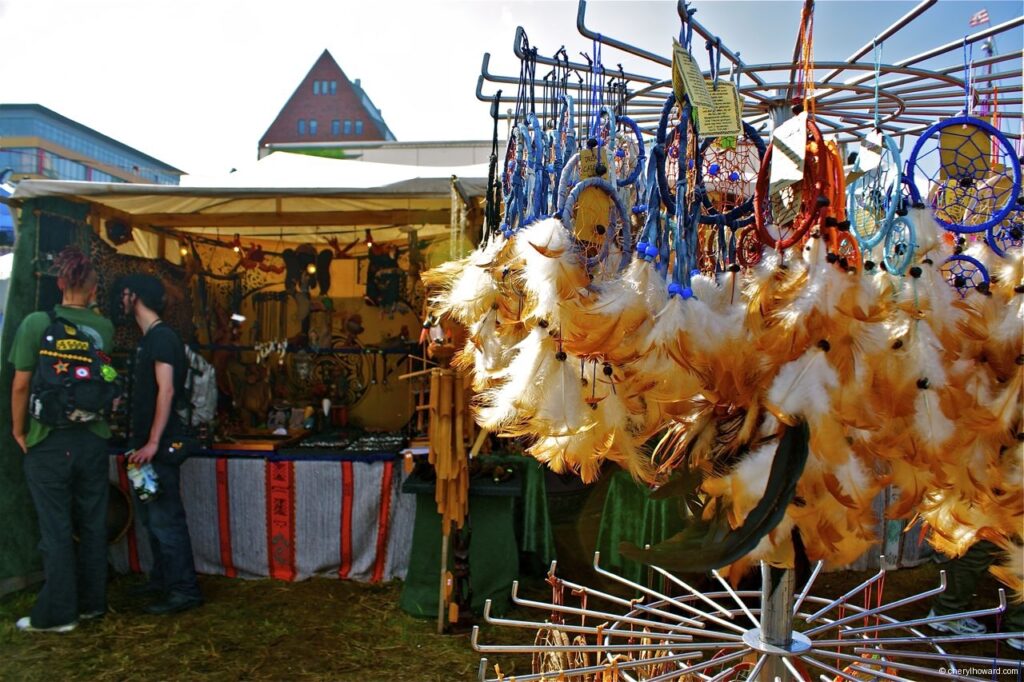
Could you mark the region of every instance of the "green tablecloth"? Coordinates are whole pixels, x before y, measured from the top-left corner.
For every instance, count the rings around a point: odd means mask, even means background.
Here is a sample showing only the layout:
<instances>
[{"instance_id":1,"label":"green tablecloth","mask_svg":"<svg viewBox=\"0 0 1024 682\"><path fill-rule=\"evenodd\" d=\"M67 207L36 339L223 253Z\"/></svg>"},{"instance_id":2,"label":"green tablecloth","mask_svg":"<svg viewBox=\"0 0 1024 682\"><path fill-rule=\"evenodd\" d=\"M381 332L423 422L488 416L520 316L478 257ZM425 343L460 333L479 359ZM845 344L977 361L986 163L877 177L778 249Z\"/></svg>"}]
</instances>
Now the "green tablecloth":
<instances>
[{"instance_id":1,"label":"green tablecloth","mask_svg":"<svg viewBox=\"0 0 1024 682\"><path fill-rule=\"evenodd\" d=\"M679 503L675 500L652 500L650 490L634 481L626 471L618 470L610 476L601 516L596 548L601 554L601 567L636 582L646 582L646 568L642 565L622 557L618 550L620 543L626 541L641 547L647 544L653 545L682 530L683 520L679 512Z\"/></svg>"},{"instance_id":2,"label":"green tablecloth","mask_svg":"<svg viewBox=\"0 0 1024 682\"><path fill-rule=\"evenodd\" d=\"M468 526L472 533L469 548L471 607L474 613L481 613L485 599L492 598L492 612L499 616L509 607L511 582L519 577L521 567L530 573L543 573L556 557L555 542L548 506L544 467L533 459L518 455L495 455L481 458L486 465L500 464L515 470L512 479L498 484L482 476L471 480ZM637 582L646 581L646 569L641 565L623 558L618 551L620 542L627 541L639 546L657 543L679 531L683 525L677 502L672 500L652 500L648 489L632 480L626 471L617 470L608 475L608 480L590 489L590 495L604 495L595 547L583 546L582 551L591 555L579 558L588 566L594 549L601 551L601 566ZM409 568L400 600L402 610L417 616L436 617L438 604L440 549L440 517L436 511L431 483L419 483L405 488L417 492L417 510ZM449 565L451 569L452 552L449 548Z\"/></svg>"}]
</instances>

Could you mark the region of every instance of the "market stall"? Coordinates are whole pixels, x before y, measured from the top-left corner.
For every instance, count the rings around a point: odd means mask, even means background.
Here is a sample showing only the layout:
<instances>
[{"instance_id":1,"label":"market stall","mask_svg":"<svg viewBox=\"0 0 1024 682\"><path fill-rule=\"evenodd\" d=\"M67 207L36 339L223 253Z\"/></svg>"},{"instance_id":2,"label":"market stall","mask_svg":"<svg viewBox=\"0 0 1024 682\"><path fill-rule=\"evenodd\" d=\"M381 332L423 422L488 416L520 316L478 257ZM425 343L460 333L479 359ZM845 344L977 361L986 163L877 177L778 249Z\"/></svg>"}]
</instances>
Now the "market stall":
<instances>
[{"instance_id":1,"label":"market stall","mask_svg":"<svg viewBox=\"0 0 1024 682\"><path fill-rule=\"evenodd\" d=\"M418 272L469 250L479 237L480 204L486 167L423 168L334 160L277 153L229 175L181 187L45 181L21 182L10 204L16 213L18 233L3 335L5 346L26 313L51 307L59 297L50 269L53 256L70 243L89 253L100 275L98 305L111 315L111 287L118 276L132 271L154 274L164 282L170 303L163 319L216 368L219 407L216 420L200 429L204 447L182 471L198 570L229 575L298 578L321 573L369 581L405 575L413 504L400 494L404 468L395 460L417 428L416 386L397 377L423 366L418 360L423 294ZM0 509L7 519L0 563L0 592L30 582L37 565L34 523L15 444L6 436L0 448ZM118 566L137 570L148 562L143 542L131 531L114 552ZM118 320L113 364L123 372L139 335L133 324ZM3 433L10 434L9 390L0 395ZM126 414L114 418L114 454L125 434ZM12 369L5 357L0 383L10 384ZM112 481L126 484L112 459Z\"/></svg>"},{"instance_id":2,"label":"market stall","mask_svg":"<svg viewBox=\"0 0 1024 682\"><path fill-rule=\"evenodd\" d=\"M485 54L477 93L496 117L507 102L511 130L499 183L504 208L476 252L424 274L434 290L432 313L470 330L458 363L470 373L479 427L524 443L529 454L552 469L596 481L611 461L684 511L678 532L649 546L622 541L620 553L651 568L661 585L595 554L594 571L636 599L583 583L573 573L551 570L551 602L510 598L537 613L533 646L473 643L482 654L532 653L532 670L516 679L914 679L934 674L969 680L960 665L978 659L946 653L965 618L1003 615L1009 592L1024 600L1022 385L1024 381L1024 233L1021 221L1021 100L1002 95L1020 87L1022 72L992 68L1022 53L995 54L991 39L1006 34L1020 46L1021 16L896 62L882 59L882 44L935 3L923 1L842 62L815 59L814 0L802 2L791 59L752 65L694 18L696 8L680 0L678 39L647 49L586 27L586 1L580 0L576 27L592 46L578 61L564 46L545 55L518 27L512 47L521 64L518 77L492 74ZM895 609L941 594L946 584L889 604L883 598L885 567L916 559L920 539L952 558L987 540L993 572L1009 589L981 608L961 600L953 610L905 620ZM879 573L843 596L816 597L811 590L819 571L847 566L879 548L887 552ZM1010 611L1011 634L973 629L970 639L1024 648L1018 611ZM480 682L505 679L501 667L482 660ZM761 590L743 589L740 582L760 568ZM961 54L950 67L930 68L929 59ZM695 588L691 574L711 575L719 584ZM988 48L976 63L968 54L973 43ZM500 84L503 90L484 96L484 82ZM532 623L490 619L519 629ZM991 665L1015 665L996 654ZM636 58L629 69L613 60Z\"/></svg>"}]
</instances>

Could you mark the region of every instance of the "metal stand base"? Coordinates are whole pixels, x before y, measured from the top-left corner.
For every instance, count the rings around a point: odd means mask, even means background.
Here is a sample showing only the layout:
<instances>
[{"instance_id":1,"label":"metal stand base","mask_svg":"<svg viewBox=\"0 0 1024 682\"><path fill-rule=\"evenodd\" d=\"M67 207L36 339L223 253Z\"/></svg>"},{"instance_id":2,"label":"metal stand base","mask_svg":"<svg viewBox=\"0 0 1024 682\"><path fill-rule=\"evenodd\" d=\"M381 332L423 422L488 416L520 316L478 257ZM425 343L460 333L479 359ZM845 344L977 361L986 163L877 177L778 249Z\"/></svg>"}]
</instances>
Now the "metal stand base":
<instances>
[{"instance_id":1,"label":"metal stand base","mask_svg":"<svg viewBox=\"0 0 1024 682\"><path fill-rule=\"evenodd\" d=\"M762 591L736 591L716 572L712 572L723 590L704 594L659 567L650 567L672 589L659 591L600 569L598 553L593 564L597 573L633 590L639 597L629 600L556 577L554 562L548 579L554 590L551 604L518 598L518 584L513 584L512 599L517 606L545 611L545 622L492 618L488 601L483 614L488 623L537 631L534 645L487 645L479 643L479 627L473 629L471 644L480 653L529 654L534 660L530 674L502 675L499 666L489 667L486 657L480 661L480 682L561 680L641 682L755 680L789 682L816 680L887 680L911 682L934 676L954 680L989 680L1014 673L1024 676L1024 663L1018 658L980 657L947 653L944 645L1024 637L1024 633L931 636L918 628L929 624L1002 613L1006 608L1006 597L1001 589L997 608L902 621L887 614L894 609L929 599L945 589L945 572L940 573L939 587L891 603L859 606L852 598L869 593L884 577L885 569L835 600L809 595L822 566L819 562L801 593L795 595L793 571L762 566ZM578 607L567 604L569 596L578 600ZM1016 653L1006 645L1002 650L1008 655Z\"/></svg>"}]
</instances>

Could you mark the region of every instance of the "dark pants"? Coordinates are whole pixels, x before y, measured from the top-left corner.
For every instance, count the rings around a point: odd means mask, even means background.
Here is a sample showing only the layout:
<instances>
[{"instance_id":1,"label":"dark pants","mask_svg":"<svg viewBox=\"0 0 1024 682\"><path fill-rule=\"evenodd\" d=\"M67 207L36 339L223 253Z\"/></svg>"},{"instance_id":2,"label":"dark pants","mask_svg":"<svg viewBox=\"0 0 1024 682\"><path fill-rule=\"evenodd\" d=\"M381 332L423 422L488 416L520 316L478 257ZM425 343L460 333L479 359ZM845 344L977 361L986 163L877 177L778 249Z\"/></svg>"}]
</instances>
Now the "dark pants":
<instances>
[{"instance_id":1,"label":"dark pants","mask_svg":"<svg viewBox=\"0 0 1024 682\"><path fill-rule=\"evenodd\" d=\"M136 508L148 533L153 559L153 564L150 574L150 582L162 590L196 598L202 597L194 568L192 548L185 513L180 494L180 465L187 456L187 451L169 451L170 441L162 443L152 463L158 478L159 493L154 498L144 503L136 500Z\"/></svg>"},{"instance_id":2,"label":"dark pants","mask_svg":"<svg viewBox=\"0 0 1024 682\"><path fill-rule=\"evenodd\" d=\"M983 540L977 542L962 556L951 560L943 565L947 579L947 588L933 599L932 606L936 614L942 615L975 610L991 608L997 605L996 596L993 594L979 600L974 595L979 577L996 561L1001 559L1002 552L994 543ZM1024 632L1024 605L1010 603L1003 617L1002 630L1009 632Z\"/></svg>"},{"instance_id":3,"label":"dark pants","mask_svg":"<svg viewBox=\"0 0 1024 682\"><path fill-rule=\"evenodd\" d=\"M41 539L39 546L42 557L45 581L30 615L34 627L54 627L77 621L80 613L105 612L107 607L107 510L109 491L106 440L81 427L54 430L46 439L30 448L24 459L24 471L37 514ZM77 552L72 534L77 534L79 542Z\"/></svg>"}]
</instances>

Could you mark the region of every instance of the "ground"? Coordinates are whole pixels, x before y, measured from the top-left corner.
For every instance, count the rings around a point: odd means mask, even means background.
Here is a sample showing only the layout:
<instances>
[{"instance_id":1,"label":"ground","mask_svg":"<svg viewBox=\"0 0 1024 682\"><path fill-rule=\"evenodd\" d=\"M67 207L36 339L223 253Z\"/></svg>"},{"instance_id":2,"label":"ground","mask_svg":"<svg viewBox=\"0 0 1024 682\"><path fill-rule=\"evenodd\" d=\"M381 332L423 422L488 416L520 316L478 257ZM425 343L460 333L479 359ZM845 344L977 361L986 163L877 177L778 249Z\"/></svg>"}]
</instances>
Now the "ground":
<instances>
[{"instance_id":1,"label":"ground","mask_svg":"<svg viewBox=\"0 0 1024 682\"><path fill-rule=\"evenodd\" d=\"M410 618L397 607L401 582L371 585L322 578L293 583L265 580L250 581L210 576L200 578L208 603L200 609L170 617L145 616L126 594L140 579L135 576L117 576L111 583L110 599L111 611L103 620L85 623L67 635L26 634L15 631L14 620L27 613L34 597L30 590L0 598L0 680L225 680L336 680L342 682L433 682L476 679L480 656L470 648L468 634L437 635L435 620ZM888 573L885 585L886 600L892 600L936 586L938 567L930 565ZM813 593L821 595L840 595L871 574L845 572L820 575ZM485 627L480 641L523 644L533 639L527 630ZM530 660L503 655L490 657L500 662L505 675L528 672ZM996 584L987 578L979 588L978 609L994 605ZM543 583L532 579L527 589L532 599L546 599ZM960 650L985 657L995 655L993 644ZM924 616L920 604L901 610L902 617ZM533 619L536 613L513 611L508 617ZM1015 652L1003 645L999 654L1011 657Z\"/></svg>"}]
</instances>

